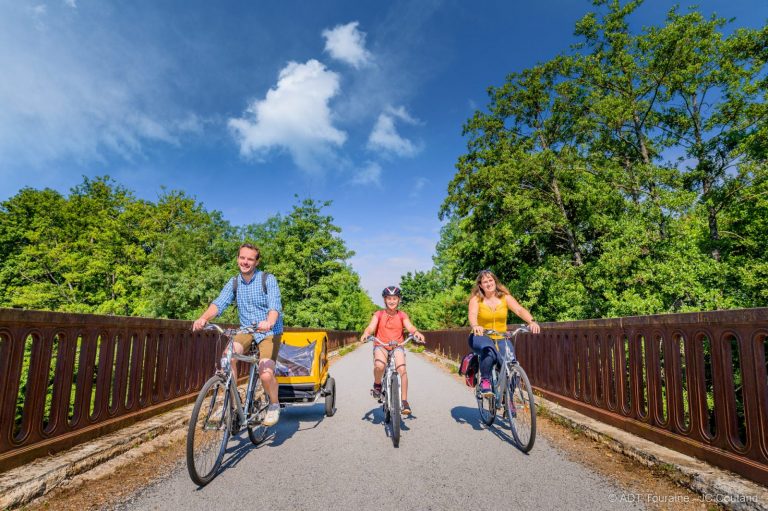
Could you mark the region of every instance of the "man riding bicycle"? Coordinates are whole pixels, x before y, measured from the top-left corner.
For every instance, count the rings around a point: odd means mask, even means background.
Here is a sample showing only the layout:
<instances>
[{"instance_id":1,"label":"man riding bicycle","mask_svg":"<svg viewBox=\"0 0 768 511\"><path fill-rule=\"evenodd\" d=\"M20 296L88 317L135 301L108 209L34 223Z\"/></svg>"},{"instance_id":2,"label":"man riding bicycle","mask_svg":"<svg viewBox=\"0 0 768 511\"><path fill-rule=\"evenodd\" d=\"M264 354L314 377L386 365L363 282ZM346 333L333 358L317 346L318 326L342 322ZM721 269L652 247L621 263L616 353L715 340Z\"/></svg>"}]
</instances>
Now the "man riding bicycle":
<instances>
[{"instance_id":1,"label":"man riding bicycle","mask_svg":"<svg viewBox=\"0 0 768 511\"><path fill-rule=\"evenodd\" d=\"M361 337L363 343L373 332L380 341L387 343L394 341L400 342L404 341L403 332L404 328L420 342L424 342L424 337L413 325L405 312L398 310L401 297L401 290L395 286L389 286L383 290L382 294L386 308L376 312ZM373 352L374 358L374 381L372 393L377 400L381 395L382 385L381 381L387 364L387 352L394 349L395 365L396 369L400 375L401 383L402 415L412 414L407 399L408 380L406 369L405 352L402 347L383 346L374 344Z\"/></svg>"},{"instance_id":2,"label":"man riding bicycle","mask_svg":"<svg viewBox=\"0 0 768 511\"><path fill-rule=\"evenodd\" d=\"M238 263L240 274L229 280L217 297L193 324L193 330L201 330L208 321L220 315L235 299L241 327L256 326L257 334L238 334L234 339L234 349L239 355L253 350L252 343L256 342L259 352L259 376L270 399L270 406L262 423L268 427L278 422L280 413L278 397L278 384L274 374L283 326L280 291L275 276L256 270L260 260L260 249L249 243L245 243L240 246L238 253ZM237 377L235 365L232 365L233 378Z\"/></svg>"}]
</instances>

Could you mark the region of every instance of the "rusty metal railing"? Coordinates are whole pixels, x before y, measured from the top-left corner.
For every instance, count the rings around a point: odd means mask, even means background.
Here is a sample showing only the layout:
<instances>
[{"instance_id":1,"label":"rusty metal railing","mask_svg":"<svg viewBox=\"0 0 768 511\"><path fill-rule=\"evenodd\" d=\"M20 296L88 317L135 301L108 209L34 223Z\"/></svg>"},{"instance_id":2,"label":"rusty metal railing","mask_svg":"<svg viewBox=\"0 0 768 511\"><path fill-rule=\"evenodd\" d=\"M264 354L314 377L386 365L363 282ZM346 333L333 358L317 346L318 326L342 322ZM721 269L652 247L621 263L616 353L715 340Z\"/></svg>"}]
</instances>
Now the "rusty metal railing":
<instances>
[{"instance_id":1,"label":"rusty metal railing","mask_svg":"<svg viewBox=\"0 0 768 511\"><path fill-rule=\"evenodd\" d=\"M768 486L768 349L768 308L757 309L649 316L543 324L540 335L522 335L517 345L518 357L537 391L546 398L657 443L733 471ZM428 332L428 348L439 350L456 358L468 352L468 330Z\"/></svg>"},{"instance_id":2,"label":"rusty metal railing","mask_svg":"<svg viewBox=\"0 0 768 511\"><path fill-rule=\"evenodd\" d=\"M547 398L602 421L738 473L768 485L768 308L542 324L542 334L520 336L517 353L535 388ZM190 322L0 309L0 472L40 456L59 451L193 400L199 388L212 372L221 349L212 334L190 332ZM457 360L468 351L466 329L427 332L427 346ZM356 333L328 331L330 350L356 340Z\"/></svg>"},{"instance_id":3,"label":"rusty metal railing","mask_svg":"<svg viewBox=\"0 0 768 511\"><path fill-rule=\"evenodd\" d=\"M216 334L190 331L190 321L167 320L0 309L0 472L20 465L40 456L60 451L194 400L197 392L214 370L222 348ZM330 350L357 340L355 332L328 331Z\"/></svg>"}]
</instances>

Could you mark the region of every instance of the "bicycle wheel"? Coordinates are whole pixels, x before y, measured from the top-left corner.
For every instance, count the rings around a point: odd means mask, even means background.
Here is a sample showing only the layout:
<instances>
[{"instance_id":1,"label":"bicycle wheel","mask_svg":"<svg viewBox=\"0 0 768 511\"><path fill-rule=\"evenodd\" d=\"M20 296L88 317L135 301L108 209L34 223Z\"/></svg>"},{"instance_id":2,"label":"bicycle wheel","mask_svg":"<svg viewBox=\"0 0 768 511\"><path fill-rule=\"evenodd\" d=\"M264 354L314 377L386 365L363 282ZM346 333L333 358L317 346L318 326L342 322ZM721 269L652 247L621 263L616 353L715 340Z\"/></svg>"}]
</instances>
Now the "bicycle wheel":
<instances>
[{"instance_id":1,"label":"bicycle wheel","mask_svg":"<svg viewBox=\"0 0 768 511\"><path fill-rule=\"evenodd\" d=\"M251 409L248 418L248 423L247 427L249 438L254 445L259 445L265 438L269 427L263 425L262 422L266 415L268 406L270 402L260 379L259 378L253 387L252 394Z\"/></svg>"},{"instance_id":2,"label":"bicycle wheel","mask_svg":"<svg viewBox=\"0 0 768 511\"><path fill-rule=\"evenodd\" d=\"M231 409L229 401L229 397L224 379L217 375L210 378L203 386L196 400L189 423L186 448L187 467L191 480L198 485L203 486L212 480L221 463L230 434L231 418Z\"/></svg>"},{"instance_id":3,"label":"bicycle wheel","mask_svg":"<svg viewBox=\"0 0 768 511\"><path fill-rule=\"evenodd\" d=\"M401 413L400 406L400 387L397 373L393 373L391 377L390 390L390 409L392 424L392 438L394 447L398 447L400 438Z\"/></svg>"},{"instance_id":4,"label":"bicycle wheel","mask_svg":"<svg viewBox=\"0 0 768 511\"><path fill-rule=\"evenodd\" d=\"M485 397L479 392L479 385L475 387L475 392L478 409L481 421L487 426L491 426L495 419L496 414L495 397Z\"/></svg>"},{"instance_id":5,"label":"bicycle wheel","mask_svg":"<svg viewBox=\"0 0 768 511\"><path fill-rule=\"evenodd\" d=\"M390 380L387 373L385 373L382 379L382 392L380 400L384 414L384 423L386 424L390 422L391 416L391 412L389 406L389 399L390 391L388 383Z\"/></svg>"},{"instance_id":6,"label":"bicycle wheel","mask_svg":"<svg viewBox=\"0 0 768 511\"><path fill-rule=\"evenodd\" d=\"M536 413L533 392L526 373L520 365L516 364L508 367L509 375L509 384L505 390L506 411L512 433L520 449L524 452L529 452L534 445L536 433Z\"/></svg>"}]
</instances>

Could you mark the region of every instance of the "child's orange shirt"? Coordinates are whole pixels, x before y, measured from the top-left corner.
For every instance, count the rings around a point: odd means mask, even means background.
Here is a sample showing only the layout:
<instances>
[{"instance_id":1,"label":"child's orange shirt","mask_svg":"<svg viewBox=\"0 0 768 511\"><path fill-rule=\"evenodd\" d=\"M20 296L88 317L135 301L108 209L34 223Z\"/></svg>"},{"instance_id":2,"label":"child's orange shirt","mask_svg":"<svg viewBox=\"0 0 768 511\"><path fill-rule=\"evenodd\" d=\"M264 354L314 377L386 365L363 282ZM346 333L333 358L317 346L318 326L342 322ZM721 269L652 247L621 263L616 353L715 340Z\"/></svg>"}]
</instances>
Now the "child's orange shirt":
<instances>
[{"instance_id":1,"label":"child's orange shirt","mask_svg":"<svg viewBox=\"0 0 768 511\"><path fill-rule=\"evenodd\" d=\"M383 309L376 312L378 320L375 336L383 342L397 341L402 342L404 338L403 334L404 326L404 321L408 319L407 313L398 310L393 316Z\"/></svg>"}]
</instances>

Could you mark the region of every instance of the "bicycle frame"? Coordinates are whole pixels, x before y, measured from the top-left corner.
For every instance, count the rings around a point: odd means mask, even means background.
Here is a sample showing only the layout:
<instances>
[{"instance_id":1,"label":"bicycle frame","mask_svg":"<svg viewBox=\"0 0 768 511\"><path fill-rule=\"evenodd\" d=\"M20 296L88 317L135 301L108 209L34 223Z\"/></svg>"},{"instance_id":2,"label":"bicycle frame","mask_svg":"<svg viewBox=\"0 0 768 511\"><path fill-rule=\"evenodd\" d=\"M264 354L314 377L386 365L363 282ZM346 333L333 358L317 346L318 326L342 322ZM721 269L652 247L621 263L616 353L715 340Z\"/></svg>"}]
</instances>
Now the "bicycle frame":
<instances>
[{"instance_id":1,"label":"bicycle frame","mask_svg":"<svg viewBox=\"0 0 768 511\"><path fill-rule=\"evenodd\" d=\"M226 353L224 367L221 368L224 372L226 376L225 383L225 387L228 391L229 398L234 404L234 409L237 419L237 426L236 431L243 429L248 423L249 418L246 414L246 410L250 410L253 399L253 390L258 381L259 377L257 371L259 360L258 349L255 355L251 355L237 354L234 350L234 333L247 333L251 334L256 331L251 327L236 330L232 329L224 330L216 324L209 324L221 334L229 337ZM246 402L242 403L239 395L237 382L233 382L233 377L232 366L233 360L245 362L250 365L248 381L248 385L246 389ZM249 415L254 415L259 412L257 410Z\"/></svg>"},{"instance_id":2,"label":"bicycle frame","mask_svg":"<svg viewBox=\"0 0 768 511\"><path fill-rule=\"evenodd\" d=\"M498 341L505 340L511 343L511 349L504 349L504 358L501 362L500 376L495 366L492 371L499 376L494 379L494 393L498 402L504 404L505 394L499 391L506 388L509 378L509 366L518 364L517 359L513 356L516 346L515 340L517 335L522 332L531 332L527 327L521 326L511 332L500 332L493 330L485 330L484 334L488 335L501 336L501 339L493 339L497 353L501 356L501 352Z\"/></svg>"},{"instance_id":3,"label":"bicycle frame","mask_svg":"<svg viewBox=\"0 0 768 511\"><path fill-rule=\"evenodd\" d=\"M389 389L391 377L394 372L397 376L398 382L401 383L399 374L394 366L394 353L397 348L402 348L407 344L415 339L414 335L409 335L403 342L394 341L384 342L374 336L369 336L366 340L366 342L370 341L374 342L374 345L383 347L392 346L393 350L387 350L387 361L382 379L382 392L387 391L386 394L389 395ZM399 395L397 399L401 399Z\"/></svg>"},{"instance_id":4,"label":"bicycle frame","mask_svg":"<svg viewBox=\"0 0 768 511\"><path fill-rule=\"evenodd\" d=\"M223 337L228 339L220 369L206 381L200 391L193 407L188 429L186 447L187 465L191 480L202 487L212 480L221 464L230 436L239 434L243 429L247 429L249 438L254 445L258 445L264 440L267 429L262 423L261 414L266 412L269 405L269 398L259 388L260 379L257 370L259 359L258 352L254 356L237 354L234 349L234 336L238 333L254 334L257 330L252 327L225 330L215 324L209 324L206 330L216 330ZM246 392L245 403L241 401L240 395L232 364L241 361L251 364ZM255 403L259 408L255 409Z\"/></svg>"},{"instance_id":5,"label":"bicycle frame","mask_svg":"<svg viewBox=\"0 0 768 511\"><path fill-rule=\"evenodd\" d=\"M398 388L401 388L402 383L400 375L395 368L395 364L394 349L387 352L387 362L384 373L382 377L382 394L385 396L391 396L391 383L393 372L398 381ZM400 399L399 395L395 398ZM386 402L386 398L382 401Z\"/></svg>"}]
</instances>

